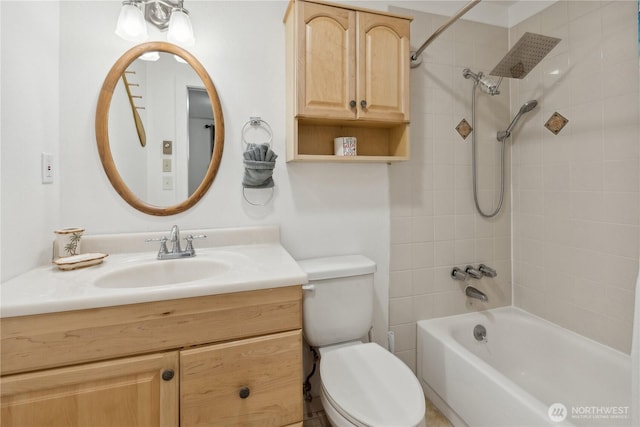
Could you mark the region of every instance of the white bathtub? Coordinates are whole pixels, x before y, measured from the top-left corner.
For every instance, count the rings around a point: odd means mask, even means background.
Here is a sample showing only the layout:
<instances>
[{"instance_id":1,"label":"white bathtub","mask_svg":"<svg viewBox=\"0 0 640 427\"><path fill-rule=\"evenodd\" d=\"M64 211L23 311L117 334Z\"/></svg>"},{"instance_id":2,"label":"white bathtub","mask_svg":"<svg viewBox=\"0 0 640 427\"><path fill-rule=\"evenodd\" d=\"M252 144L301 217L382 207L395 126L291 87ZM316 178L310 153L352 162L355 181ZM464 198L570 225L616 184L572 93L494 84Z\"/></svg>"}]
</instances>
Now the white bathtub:
<instances>
[{"instance_id":1,"label":"white bathtub","mask_svg":"<svg viewBox=\"0 0 640 427\"><path fill-rule=\"evenodd\" d=\"M417 329L418 350L417 373L427 396L456 426L521 426L572 425L626 426L632 425L631 402L631 363L630 356L595 342L514 307L503 307L497 309L442 318L419 321ZM486 342L474 339L473 330L478 323L486 328Z\"/></svg>"}]
</instances>

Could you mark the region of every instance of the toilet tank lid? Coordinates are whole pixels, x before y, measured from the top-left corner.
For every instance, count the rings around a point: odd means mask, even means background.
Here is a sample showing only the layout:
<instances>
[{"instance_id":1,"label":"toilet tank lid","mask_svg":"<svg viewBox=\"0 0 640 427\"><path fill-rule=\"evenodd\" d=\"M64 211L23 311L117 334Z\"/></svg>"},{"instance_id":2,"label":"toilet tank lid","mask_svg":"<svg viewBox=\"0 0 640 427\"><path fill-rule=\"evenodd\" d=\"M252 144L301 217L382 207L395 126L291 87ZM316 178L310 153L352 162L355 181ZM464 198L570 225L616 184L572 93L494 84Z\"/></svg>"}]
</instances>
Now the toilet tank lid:
<instances>
[{"instance_id":1,"label":"toilet tank lid","mask_svg":"<svg viewBox=\"0 0 640 427\"><path fill-rule=\"evenodd\" d=\"M376 265L374 261L362 255L346 255L342 256L338 256L308 259L297 261L299 265L307 275L309 280L317 280L330 279L370 274L376 272Z\"/></svg>"}]
</instances>

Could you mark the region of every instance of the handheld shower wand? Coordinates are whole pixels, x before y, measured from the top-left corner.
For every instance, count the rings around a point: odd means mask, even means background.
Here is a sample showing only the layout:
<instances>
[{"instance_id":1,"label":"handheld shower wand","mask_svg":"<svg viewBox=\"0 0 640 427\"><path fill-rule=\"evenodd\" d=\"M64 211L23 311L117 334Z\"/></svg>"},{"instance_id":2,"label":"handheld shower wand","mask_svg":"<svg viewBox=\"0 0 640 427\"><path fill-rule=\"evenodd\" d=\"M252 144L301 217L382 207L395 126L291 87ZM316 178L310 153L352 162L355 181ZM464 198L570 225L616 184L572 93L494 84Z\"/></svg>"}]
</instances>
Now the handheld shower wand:
<instances>
[{"instance_id":1,"label":"handheld shower wand","mask_svg":"<svg viewBox=\"0 0 640 427\"><path fill-rule=\"evenodd\" d=\"M506 130L497 132L497 140L502 141L509 137L514 128L522 115L533 110L537 106L538 102L535 100L531 100L524 103L514 118L509 125Z\"/></svg>"}]
</instances>

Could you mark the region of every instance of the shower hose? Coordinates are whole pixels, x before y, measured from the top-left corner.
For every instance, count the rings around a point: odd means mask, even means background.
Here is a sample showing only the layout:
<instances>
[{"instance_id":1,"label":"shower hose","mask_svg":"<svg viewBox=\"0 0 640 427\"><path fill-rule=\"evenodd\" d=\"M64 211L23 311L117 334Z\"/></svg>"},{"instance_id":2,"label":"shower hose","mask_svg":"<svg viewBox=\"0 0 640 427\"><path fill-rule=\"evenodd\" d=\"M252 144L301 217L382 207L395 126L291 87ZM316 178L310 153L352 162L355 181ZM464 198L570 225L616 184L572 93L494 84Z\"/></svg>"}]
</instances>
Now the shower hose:
<instances>
[{"instance_id":1,"label":"shower hose","mask_svg":"<svg viewBox=\"0 0 640 427\"><path fill-rule=\"evenodd\" d=\"M500 166L501 174L500 195L497 207L492 212L488 213L484 212L480 206L478 199L477 158L477 145L476 136L477 132L476 115L476 91L478 84L478 79L474 83L472 91L472 123L471 125L473 129L472 134L472 170L474 203L478 212L482 217L491 218L495 216L500 212L503 202L504 197L505 167L505 144L507 137L505 137L500 140L501 146L501 157Z\"/></svg>"}]
</instances>

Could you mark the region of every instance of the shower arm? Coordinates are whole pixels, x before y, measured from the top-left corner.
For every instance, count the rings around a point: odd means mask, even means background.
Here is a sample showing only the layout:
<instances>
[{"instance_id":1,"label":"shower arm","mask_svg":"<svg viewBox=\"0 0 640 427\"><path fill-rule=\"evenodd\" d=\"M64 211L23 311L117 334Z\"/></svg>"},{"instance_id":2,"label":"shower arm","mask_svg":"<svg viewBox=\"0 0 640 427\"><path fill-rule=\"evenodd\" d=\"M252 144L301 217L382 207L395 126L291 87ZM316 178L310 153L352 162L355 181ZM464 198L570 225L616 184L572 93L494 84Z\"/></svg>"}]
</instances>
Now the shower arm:
<instances>
[{"instance_id":1,"label":"shower arm","mask_svg":"<svg viewBox=\"0 0 640 427\"><path fill-rule=\"evenodd\" d=\"M420 58L421 54L426 48L429 45L443 32L465 14L472 8L478 4L482 0L472 0L447 21L436 30L420 47L417 51L411 53L410 58L410 62L411 68L415 68L419 66L422 62Z\"/></svg>"}]
</instances>

